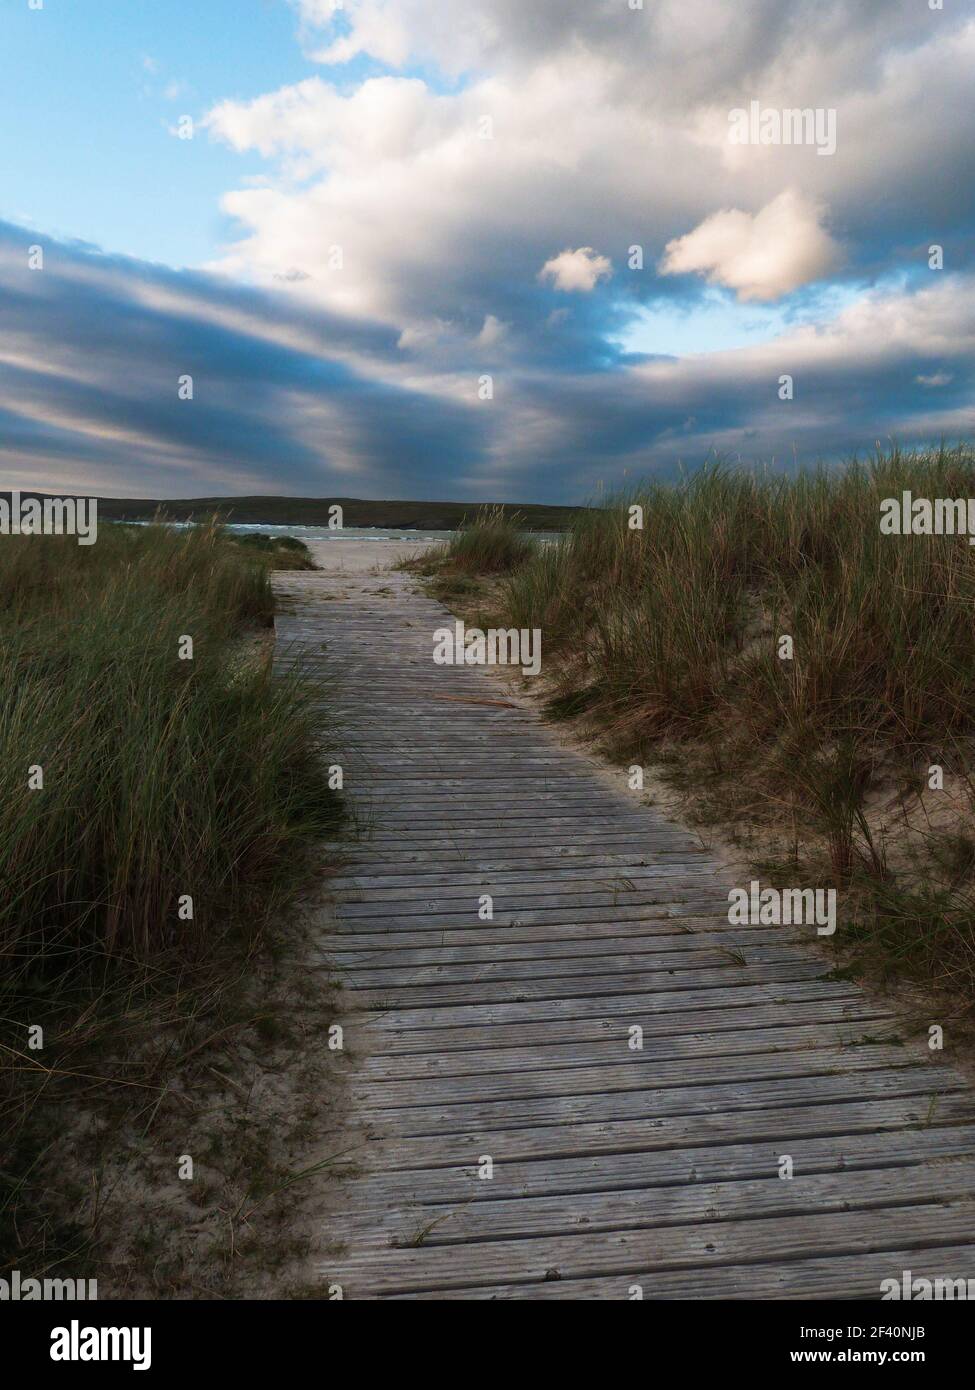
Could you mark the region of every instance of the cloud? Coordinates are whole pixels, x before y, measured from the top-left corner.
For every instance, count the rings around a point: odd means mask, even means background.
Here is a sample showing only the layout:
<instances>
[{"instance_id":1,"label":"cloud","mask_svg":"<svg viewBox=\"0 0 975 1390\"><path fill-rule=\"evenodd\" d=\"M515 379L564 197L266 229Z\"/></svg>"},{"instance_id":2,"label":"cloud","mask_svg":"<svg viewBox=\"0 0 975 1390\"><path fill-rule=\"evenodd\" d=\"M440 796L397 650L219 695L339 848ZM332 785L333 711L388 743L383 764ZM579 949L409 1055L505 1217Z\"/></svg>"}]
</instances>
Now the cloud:
<instances>
[{"instance_id":1,"label":"cloud","mask_svg":"<svg viewBox=\"0 0 975 1390\"><path fill-rule=\"evenodd\" d=\"M5 302L5 333L0 345L0 472L4 485L144 496L275 492L302 495L535 500L580 500L639 473L675 474L679 464L698 465L715 450L748 463L836 458L890 436L907 443L975 433L975 276L930 275L922 289L866 294L823 327L798 327L757 347L678 358L544 361L513 356L502 319L487 317L472 334L444 319L436 335L405 344L388 325L306 302L289 289L271 293L211 275L177 272L40 238L38 233L0 224L0 290ZM496 400L478 402L476 385L490 351ZM44 240L45 270L27 270L27 247ZM183 372L194 375L194 401L179 402L175 383ZM786 371L796 380L796 400L780 402L777 378ZM948 377L936 393L917 378ZM571 320L562 319L556 333L571 332Z\"/></svg>"},{"instance_id":2,"label":"cloud","mask_svg":"<svg viewBox=\"0 0 975 1390\"><path fill-rule=\"evenodd\" d=\"M38 233L0 223L0 291L5 303L5 331L0 347L0 469L5 486L90 487L105 493L142 496L266 492L317 494L355 491L374 496L458 494L446 473L462 476L484 464L489 419L447 381L404 370L395 337L385 325L350 318L212 276L172 271L46 239ZM27 248L40 242L44 247L44 271L29 270ZM194 378L193 402L179 401L176 386L183 373Z\"/></svg>"},{"instance_id":3,"label":"cloud","mask_svg":"<svg viewBox=\"0 0 975 1390\"><path fill-rule=\"evenodd\" d=\"M612 264L608 258L597 254L592 247L582 247L574 251L566 250L546 262L539 274L541 280L550 279L556 289L568 292L591 292L601 278L608 278L612 272Z\"/></svg>"},{"instance_id":4,"label":"cloud","mask_svg":"<svg viewBox=\"0 0 975 1390\"><path fill-rule=\"evenodd\" d=\"M3 466L48 477L97 477L105 491L357 491L367 495L580 498L622 472L668 471L720 449L748 461L833 458L896 432L906 443L972 427L975 147L962 120L975 53L975 22L958 8L935 14L917 0L737 0L656 0L637 12L618 0L481 0L472 7L417 0L298 0L305 51L327 63L317 75L244 100L219 100L204 120L211 139L249 158L221 201L227 240L204 273L180 274L45 241L51 273L22 273L23 231L0 228L0 289L12 332L0 344ZM836 108L839 138L835 156L796 146L731 146L727 113L756 99L765 108ZM743 302L767 303L765 340L738 351L711 351L702 304L736 317ZM659 312L659 357L626 353L627 328ZM180 412L171 389L178 363L201 380L191 412ZM701 351L667 354L666 324L680 321ZM478 403L475 382L487 370L496 380L495 400ZM945 245L947 271L929 271L927 246ZM796 400L778 401L780 374L795 375ZM479 138L489 115L494 138Z\"/></svg>"},{"instance_id":5,"label":"cloud","mask_svg":"<svg viewBox=\"0 0 975 1390\"><path fill-rule=\"evenodd\" d=\"M725 0L655 0L634 11L622 0L481 0L476 6L445 7L441 0L346 0L338 12L332 0L294 0L310 33L322 34L322 45L316 56L324 63L344 63L366 53L398 69L413 61L426 61L452 73L491 69L521 70L580 49L601 63L627 74L644 72L646 99L655 103L725 91L750 76L757 80L784 64L803 65L810 52L820 56L831 78L861 77L871 83L884 56L880 33L893 50L915 45L932 34L931 13L913 0L860 0L855 7L829 0L792 0L787 8L778 0L742 0L730 7Z\"/></svg>"},{"instance_id":6,"label":"cloud","mask_svg":"<svg viewBox=\"0 0 975 1390\"><path fill-rule=\"evenodd\" d=\"M491 348L503 341L507 331L507 326L494 316L489 314L485 318L484 323L476 341L480 347Z\"/></svg>"},{"instance_id":7,"label":"cloud","mask_svg":"<svg viewBox=\"0 0 975 1390\"><path fill-rule=\"evenodd\" d=\"M680 466L696 467L714 453L747 466L770 464L783 468L838 460L894 440L908 446L973 436L975 423L975 275L938 280L917 292L867 294L823 328L801 327L753 347L679 358L636 361L610 373L538 374L518 382L510 403L511 477L529 455L539 487L572 477L574 497L595 496L601 480L609 487L645 473L675 477ZM953 381L937 393L912 382L920 367L949 363ZM795 400L783 403L777 392L782 373L794 376Z\"/></svg>"},{"instance_id":8,"label":"cloud","mask_svg":"<svg viewBox=\"0 0 975 1390\"><path fill-rule=\"evenodd\" d=\"M696 273L706 276L708 282L734 289L742 302L773 300L825 276L840 263L840 248L822 225L824 209L795 191L785 191L754 215L738 210L724 210L709 216L693 231L668 243L659 271L664 275Z\"/></svg>"},{"instance_id":9,"label":"cloud","mask_svg":"<svg viewBox=\"0 0 975 1390\"><path fill-rule=\"evenodd\" d=\"M932 239L955 240L971 222L975 148L953 113L964 99L975 54L975 23L960 15L932 14L912 0L866 0L854 7L814 0L743 0L730 12L724 0L660 0L638 12L611 0L492 0L446 12L435 0L350 0L341 13L323 0L302 6L308 30L336 60L335 43L393 69L361 80L342 67L246 101L221 101L207 118L211 137L268 160L264 187L237 186L221 205L238 232L215 264L227 275L265 282L294 268L307 274L302 293L334 308L383 318L412 334L462 314L468 336L492 313L509 325L509 348L542 354L603 353L613 316L664 297L691 303L701 288L695 278L655 273L663 254L722 209L739 210L756 224L743 249L708 271L721 285L723 262L737 260L741 299L787 295L838 267L835 237L843 239L843 277L865 280L891 273ZM618 267L613 296L602 292L599 308L574 312L571 337L547 334L537 275L556 249L593 247ZM806 148L733 146L728 141L728 112L755 97L766 107L829 106L838 109L839 148L829 160ZM757 242L778 207L793 247L776 250L772 234ZM346 250L343 274L330 273L326 255L333 244ZM646 271L632 275L626 265L634 243L643 249ZM748 244L759 257L768 248L777 265L748 265ZM489 114L495 138L478 139L478 122ZM813 210L829 207L831 234Z\"/></svg>"}]
</instances>

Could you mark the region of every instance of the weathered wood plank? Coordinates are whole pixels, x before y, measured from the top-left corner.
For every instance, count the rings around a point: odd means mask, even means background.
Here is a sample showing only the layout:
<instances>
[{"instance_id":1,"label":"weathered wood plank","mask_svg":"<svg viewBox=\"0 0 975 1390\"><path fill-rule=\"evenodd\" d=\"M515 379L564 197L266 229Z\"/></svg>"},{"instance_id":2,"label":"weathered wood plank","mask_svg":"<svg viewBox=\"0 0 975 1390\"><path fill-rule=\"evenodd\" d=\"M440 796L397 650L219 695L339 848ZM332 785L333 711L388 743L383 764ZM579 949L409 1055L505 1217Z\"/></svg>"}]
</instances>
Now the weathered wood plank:
<instances>
[{"instance_id":1,"label":"weathered wood plank","mask_svg":"<svg viewBox=\"0 0 975 1390\"><path fill-rule=\"evenodd\" d=\"M672 1016L693 1009L707 1010L712 1014L707 1026L718 1026L727 1010L768 1005L778 1006L780 1017L788 1019L786 1010L797 1004L821 1000L830 1005L839 1001L862 1000L862 996L850 983L821 980L776 983L773 987L753 981L738 988L663 990L658 993L646 987L642 993L626 992L598 996L558 997L499 1003L489 1001L434 1008L418 1005L406 1008L383 1008L372 1013L383 1029L403 1031L491 1024L527 1024L559 1020L579 1020L596 1017L623 1018L646 1029L658 1018L669 1032L681 1029L680 1021Z\"/></svg>"},{"instance_id":2,"label":"weathered wood plank","mask_svg":"<svg viewBox=\"0 0 975 1390\"><path fill-rule=\"evenodd\" d=\"M363 1248L460 1245L466 1242L689 1225L701 1223L807 1216L820 1213L881 1208L975 1198L975 1160L965 1155L897 1170L896 1199L891 1198L891 1169L806 1175L781 1180L775 1172L759 1181L705 1183L659 1188L648 1203L646 1189L579 1194L569 1203L564 1196L506 1199L474 1204L405 1204L388 1211L353 1212L336 1222L336 1236L358 1242Z\"/></svg>"},{"instance_id":3,"label":"weathered wood plank","mask_svg":"<svg viewBox=\"0 0 975 1390\"><path fill-rule=\"evenodd\" d=\"M514 1285L481 1286L463 1291L464 1299L506 1300L669 1300L692 1297L696 1300L746 1299L763 1300L835 1300L839 1288L846 1300L878 1300L884 1279L900 1280L904 1270L909 1268L914 1276L934 1280L953 1270L959 1278L975 1269L975 1243L923 1249L914 1248L820 1259L797 1259L771 1264L724 1265L717 1268L694 1269L692 1277L683 1269L674 1272L644 1271L634 1275L588 1279L547 1279L543 1282ZM444 1298L442 1290L390 1296L418 1300Z\"/></svg>"},{"instance_id":4,"label":"weathered wood plank","mask_svg":"<svg viewBox=\"0 0 975 1390\"><path fill-rule=\"evenodd\" d=\"M417 985L428 979L438 984L473 978L477 980L535 978L543 974L590 974L611 964L614 969L676 972L687 969L720 969L730 962L743 968L766 963L779 964L796 959L795 943L743 947L735 937L725 946L702 946L691 949L656 950L652 942L627 940L617 943L608 942L605 949L568 951L561 943L537 947L526 952L516 945L483 949L442 947L397 952L394 959L377 959L375 952L327 951L327 958L338 971L354 976L360 988L380 988L386 980L405 971L411 983ZM823 963L809 952L806 958Z\"/></svg>"},{"instance_id":5,"label":"weathered wood plank","mask_svg":"<svg viewBox=\"0 0 975 1390\"><path fill-rule=\"evenodd\" d=\"M480 980L473 973L470 982L459 984L428 982L412 986L407 975L401 982L362 986L373 1007L441 1007L504 1002L512 998L520 1002L558 1000L580 997L594 1000L605 995L626 995L641 987L651 993L654 988L695 990L722 989L747 982L757 985L820 979L829 969L825 962L796 960L783 965L737 966L730 961L718 970L610 970L611 961L603 962L600 974L560 974L548 966L530 975ZM354 992L360 989L355 976L347 972L342 976L345 988Z\"/></svg>"},{"instance_id":6,"label":"weathered wood plank","mask_svg":"<svg viewBox=\"0 0 975 1390\"><path fill-rule=\"evenodd\" d=\"M788 1261L800 1253L806 1257L836 1256L915 1247L920 1249L969 1242L975 1226L975 1202L963 1200L894 1208L896 1224L890 1210L829 1212L742 1221L711 1221L697 1225L468 1243L463 1245L410 1248L361 1249L345 1257L338 1268L329 1266L329 1277L339 1279L352 1295L441 1290L462 1291L482 1283L550 1282L556 1279L629 1275L668 1269L686 1270L688 1296L693 1296L695 1271L726 1263Z\"/></svg>"},{"instance_id":7,"label":"weathered wood plank","mask_svg":"<svg viewBox=\"0 0 975 1390\"><path fill-rule=\"evenodd\" d=\"M826 1069L803 1076L756 1080L743 1068L717 1085L695 1084L665 1088L653 1085L650 1077L645 1075L643 1087L621 1090L535 1096L524 1099L451 1100L450 1104L376 1105L369 1121L381 1123L386 1133L399 1139L450 1138L461 1135L466 1146L469 1133L499 1135L504 1149L510 1131L520 1126L563 1128L607 1122L612 1124L655 1119L663 1116L714 1113L731 1116L747 1110L806 1105L821 1106L840 1102L891 1096L931 1095L932 1087L943 1087L946 1094L962 1085L943 1069L904 1068L831 1074Z\"/></svg>"},{"instance_id":8,"label":"weathered wood plank","mask_svg":"<svg viewBox=\"0 0 975 1390\"><path fill-rule=\"evenodd\" d=\"M654 1188L777 1177L783 1152L780 1142L766 1141L667 1149L657 1151L538 1160L504 1166L502 1192L495 1183L479 1180L474 1169L457 1167L399 1172L364 1172L355 1181L355 1210L386 1210L421 1204L492 1204L497 1200L579 1195L630 1188L647 1192L647 1213L653 1212ZM956 1155L975 1156L975 1124L909 1130L791 1136L788 1151L797 1174L858 1171L877 1168L889 1173L895 1187L900 1170L916 1163Z\"/></svg>"},{"instance_id":9,"label":"weathered wood plank","mask_svg":"<svg viewBox=\"0 0 975 1390\"><path fill-rule=\"evenodd\" d=\"M545 1048L519 1049L513 1055L524 1063L518 1067L509 1052L476 1053L480 1067L452 1073L449 1054L434 1061L448 1064L434 1076L427 1076L421 1094L416 1085L417 1061L394 1054L397 1066L390 1066L391 1057L365 1059L353 1088L358 1103L366 1109L418 1108L469 1101L513 1100L546 1096L591 1095L606 1096L614 1092L673 1086L684 1090L709 1082L722 1083L748 1078L753 1081L796 1076L819 1076L842 1071L849 1076L861 1070L918 1065L911 1050L878 1043L850 1049L823 1048L811 1043L793 1051L752 1050L748 1052L700 1056L692 1053L667 1060L641 1052L629 1052L623 1038L612 1043L592 1044L569 1055L579 1065L552 1065L540 1070L538 1054ZM547 1049L566 1054L569 1048Z\"/></svg>"},{"instance_id":10,"label":"weathered wood plank","mask_svg":"<svg viewBox=\"0 0 975 1390\"><path fill-rule=\"evenodd\" d=\"M622 1063L637 1065L644 1061L657 1065L668 1060L760 1054L767 1063L783 1052L816 1050L827 1056L836 1044L852 1052L875 1041L902 1043L900 1020L856 1000L839 1002L827 1011L822 1004L795 1006L788 1015L793 1026L783 1024L781 1008L765 1007L682 1015L680 1031L661 1020L642 1025L642 1050L630 1050L629 1024L616 1017L535 1023L512 1030L508 1025L439 1029L383 1031L383 1051L378 1059L367 1057L360 1060L360 1075L433 1079L437 1077L483 1076L485 1087L491 1084L489 1074L584 1067L613 1061L622 1075L627 1074ZM914 1049L901 1049L912 1056Z\"/></svg>"},{"instance_id":11,"label":"weathered wood plank","mask_svg":"<svg viewBox=\"0 0 975 1390\"><path fill-rule=\"evenodd\" d=\"M321 1271L353 1297L590 1298L675 1297L876 1297L880 1279L910 1268L971 1273L975 1247L975 1100L965 1079L913 1040L885 1003L830 975L814 927L733 926L726 917L731 879L699 837L674 824L568 742L480 669L434 666L431 634L453 618L400 574L376 576L342 575L341 587L322 574L279 576L279 666L297 666L324 682L331 762L337 733L346 746L346 784L362 833L331 845L343 862L320 934L321 956L340 983L350 1060L349 1099L360 1137L331 1238L348 1246ZM493 896L493 918L477 916L482 893ZM785 1153L795 1162L794 1178L777 1176ZM492 1179L478 1176L483 1155L495 1160ZM630 1048L634 1026L642 1028L642 1049Z\"/></svg>"},{"instance_id":12,"label":"weathered wood plank","mask_svg":"<svg viewBox=\"0 0 975 1390\"><path fill-rule=\"evenodd\" d=\"M392 1170L476 1165L481 1155L490 1155L498 1171L507 1164L533 1159L633 1152L698 1143L725 1143L755 1137L821 1136L833 1133L975 1121L975 1101L965 1089L947 1095L921 1081L893 1080L887 1089L893 1100L867 1095L861 1102L851 1100L844 1089L844 1079L827 1077L821 1080L820 1097L807 1105L732 1108L694 1113L690 1087L685 1112L636 1118L517 1128L471 1128L467 1131L419 1138L388 1137L376 1143L365 1157L371 1166ZM858 1074L856 1081L859 1094L867 1078ZM736 1100L729 1089L729 1106Z\"/></svg>"}]
</instances>

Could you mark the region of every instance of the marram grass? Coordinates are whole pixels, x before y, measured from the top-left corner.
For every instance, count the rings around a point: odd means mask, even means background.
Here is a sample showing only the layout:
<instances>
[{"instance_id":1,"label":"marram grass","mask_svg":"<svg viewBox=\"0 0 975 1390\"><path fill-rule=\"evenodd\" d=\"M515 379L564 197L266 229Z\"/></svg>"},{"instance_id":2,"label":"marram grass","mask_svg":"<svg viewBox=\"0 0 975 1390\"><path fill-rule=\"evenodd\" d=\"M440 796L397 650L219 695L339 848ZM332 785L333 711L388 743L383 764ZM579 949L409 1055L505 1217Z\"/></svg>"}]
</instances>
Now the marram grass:
<instances>
[{"instance_id":1,"label":"marram grass","mask_svg":"<svg viewBox=\"0 0 975 1390\"><path fill-rule=\"evenodd\" d=\"M221 1108L220 1067L234 1069L234 1044L260 1045L259 1027L276 1016L264 992L268 964L292 949L284 910L304 883L320 836L333 832L341 810L319 760L321 690L311 694L298 679L272 678L264 635L274 611L267 566L294 560L275 546L240 546L212 526L185 531L108 525L92 547L78 547L73 538L5 537L0 544L0 1265L81 1271L97 1260L103 1205L131 1164L143 1175L157 1125L192 1123L204 1144L209 1110ZM165 1205L149 1183L144 1214L147 1236ZM262 1132L260 1114L248 1118L248 1134Z\"/></svg>"},{"instance_id":2,"label":"marram grass","mask_svg":"<svg viewBox=\"0 0 975 1390\"><path fill-rule=\"evenodd\" d=\"M310 753L314 723L301 682L271 678L268 654L243 635L269 623L273 606L266 567L248 560L213 527L184 531L104 527L93 547L78 547L70 537L8 537L0 541L0 951L5 967L50 965L78 950L139 956L181 942L191 955L207 951L207 941L235 917L255 922L288 879L297 853L336 820L337 805ZM181 659L187 638L192 639L192 659Z\"/></svg>"},{"instance_id":3,"label":"marram grass","mask_svg":"<svg viewBox=\"0 0 975 1390\"><path fill-rule=\"evenodd\" d=\"M579 514L560 540L535 547L496 578L488 597L498 626L540 629L552 713L580 713L611 755L626 763L664 756L694 795L711 772L724 778L706 792L718 818L733 823L741 805L764 803L769 818L811 832L823 847L832 880L849 891L847 902L859 940L872 939L883 953L975 994L975 872L944 878L933 841L908 869L894 868L872 807L902 786L925 792L929 768L941 765L956 789L970 787L975 731L975 551L966 534L885 534L880 525L886 499L975 499L975 451L960 447L927 453L892 452L849 467L788 476L711 466L674 485L648 483ZM491 551L493 528L463 537L467 555ZM975 846L971 799L952 831ZM938 802L934 793L913 804L921 821ZM891 952L891 933L901 939L902 951Z\"/></svg>"},{"instance_id":4,"label":"marram grass","mask_svg":"<svg viewBox=\"0 0 975 1390\"><path fill-rule=\"evenodd\" d=\"M689 735L726 728L764 741L846 739L905 749L975 731L975 550L963 536L892 536L880 534L880 501L906 490L929 497L975 496L975 455L956 449L931 456L895 455L841 471L777 478L714 468L697 474L680 486L650 485L583 514L565 538L534 553L503 585L501 603L511 624L541 627L548 656L572 658L570 683L590 687L605 715L636 743L672 732ZM794 659L780 658L779 638L792 638ZM628 526L633 506L642 508L643 529Z\"/></svg>"}]
</instances>

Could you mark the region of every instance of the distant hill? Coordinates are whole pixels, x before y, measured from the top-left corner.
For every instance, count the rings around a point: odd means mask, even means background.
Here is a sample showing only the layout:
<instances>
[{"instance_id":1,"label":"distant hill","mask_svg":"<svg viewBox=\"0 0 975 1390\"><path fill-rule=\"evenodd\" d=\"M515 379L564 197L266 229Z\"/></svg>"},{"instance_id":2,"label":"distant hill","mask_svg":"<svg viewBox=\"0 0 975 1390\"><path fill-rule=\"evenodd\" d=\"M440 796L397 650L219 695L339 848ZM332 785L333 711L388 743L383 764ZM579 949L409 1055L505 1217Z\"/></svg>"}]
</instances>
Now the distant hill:
<instances>
[{"instance_id":1,"label":"distant hill","mask_svg":"<svg viewBox=\"0 0 975 1390\"><path fill-rule=\"evenodd\" d=\"M350 527L408 528L446 530L456 529L464 520L472 520L483 503L398 501L374 501L352 498L304 498L260 495L235 497L209 497L185 499L150 499L98 498L98 516L105 520L149 520L158 514L171 521L202 521L217 514L223 521L278 525L324 525L328 523L330 506L341 505L344 524ZM527 528L538 530L564 530L582 508L529 504L501 504L507 513L523 517ZM30 493L40 498L46 494Z\"/></svg>"}]
</instances>

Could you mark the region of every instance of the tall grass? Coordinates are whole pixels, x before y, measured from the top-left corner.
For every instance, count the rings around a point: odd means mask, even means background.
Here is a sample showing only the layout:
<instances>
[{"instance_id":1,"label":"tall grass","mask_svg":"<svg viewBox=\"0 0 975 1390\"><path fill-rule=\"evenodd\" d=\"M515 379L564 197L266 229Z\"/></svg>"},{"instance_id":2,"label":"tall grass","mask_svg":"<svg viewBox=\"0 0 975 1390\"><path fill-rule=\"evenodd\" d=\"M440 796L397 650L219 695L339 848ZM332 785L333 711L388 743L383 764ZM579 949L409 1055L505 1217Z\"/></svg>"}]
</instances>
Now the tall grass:
<instances>
[{"instance_id":1,"label":"tall grass","mask_svg":"<svg viewBox=\"0 0 975 1390\"><path fill-rule=\"evenodd\" d=\"M233 544L240 546L249 554L257 553L264 562L274 569L297 571L317 569L308 546L297 538L286 535L282 536L251 532L236 532L231 534Z\"/></svg>"},{"instance_id":2,"label":"tall grass","mask_svg":"<svg viewBox=\"0 0 975 1390\"><path fill-rule=\"evenodd\" d=\"M975 598L975 552L962 537L893 537L880 533L880 501L906 490L929 497L975 496L975 457L967 450L942 451L932 457L897 454L839 472L771 478L716 468L701 472L679 487L648 485L598 511L585 512L566 538L539 552L505 583L503 601L510 621L542 628L548 649L577 657L571 679L595 684L606 709L646 737L677 729L690 733L733 712L750 737L871 739L903 749L975 729L975 651L971 639ZM778 637L792 637L795 659L780 658ZM631 506L643 508L643 530L628 528Z\"/></svg>"},{"instance_id":3,"label":"tall grass","mask_svg":"<svg viewBox=\"0 0 975 1390\"><path fill-rule=\"evenodd\" d=\"M334 830L341 808L317 755L321 716L311 705L322 697L295 679L272 678L266 632L274 614L267 562L210 527L190 529L102 527L95 546L79 547L71 537L0 538L0 1256L35 1269L80 1258L92 1232L75 1230L81 1199L71 1200L51 1177L61 1164L76 1182L74 1159L59 1148L79 1113L86 1115L85 1136L101 1135L115 1163L120 1147L111 1140L140 1112L147 1127L176 1080L186 1096L187 1062L230 1026L252 1021L253 965L267 929L301 883L308 851L319 837ZM28 1030L38 1024L44 1029L43 1049L31 1051Z\"/></svg>"},{"instance_id":4,"label":"tall grass","mask_svg":"<svg viewBox=\"0 0 975 1390\"><path fill-rule=\"evenodd\" d=\"M154 527L135 534L105 527L94 548L79 547L69 538L8 538L0 544L0 786L0 960L47 964L69 952L94 946L108 953L143 954L181 938L191 952L203 949L216 914L252 909L288 871L293 850L335 818L336 805L308 756L311 722L301 687L272 680L267 658L244 650L239 639L248 625L269 623L273 604L265 568L240 561L213 529L177 533Z\"/></svg>"},{"instance_id":5,"label":"tall grass","mask_svg":"<svg viewBox=\"0 0 975 1390\"><path fill-rule=\"evenodd\" d=\"M864 810L872 788L893 776L915 781L934 761L966 774L975 730L975 551L964 536L894 536L880 533L880 501L908 491L928 499L975 497L975 452L963 446L924 454L891 453L838 470L777 477L711 466L676 486L647 483L577 516L567 535L534 552L501 581L497 621L542 630L544 665L555 681L554 710L582 711L613 754L632 759L662 749L689 768L702 768L701 750L729 777L746 783L782 817L795 818L822 837L838 884L864 873L889 890L890 869ZM968 934L951 958L971 962L975 937L971 915L956 910L951 920ZM975 969L968 968L964 985L975 992ZM467 537L468 552L477 555L477 538ZM934 887L925 901L941 901Z\"/></svg>"},{"instance_id":6,"label":"tall grass","mask_svg":"<svg viewBox=\"0 0 975 1390\"><path fill-rule=\"evenodd\" d=\"M524 524L519 514L507 512L502 506L480 508L471 523L465 524L443 545L434 548L410 563L410 567L426 573L445 572L457 575L495 575L508 573L524 563L535 553L535 544L524 530Z\"/></svg>"}]
</instances>

